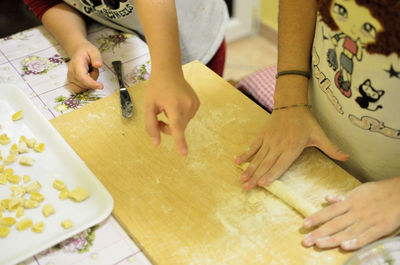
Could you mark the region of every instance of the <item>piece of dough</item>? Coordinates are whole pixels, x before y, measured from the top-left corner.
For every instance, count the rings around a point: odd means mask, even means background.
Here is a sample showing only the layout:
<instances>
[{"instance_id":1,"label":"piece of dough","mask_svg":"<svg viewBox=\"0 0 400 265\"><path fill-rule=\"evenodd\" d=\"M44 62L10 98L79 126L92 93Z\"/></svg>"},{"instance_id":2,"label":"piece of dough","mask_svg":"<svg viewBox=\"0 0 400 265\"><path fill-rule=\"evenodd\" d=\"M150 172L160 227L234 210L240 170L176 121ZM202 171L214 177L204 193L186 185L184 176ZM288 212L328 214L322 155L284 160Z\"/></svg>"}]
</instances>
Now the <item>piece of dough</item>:
<instances>
[{"instance_id":1,"label":"piece of dough","mask_svg":"<svg viewBox=\"0 0 400 265\"><path fill-rule=\"evenodd\" d=\"M276 180L269 185L264 187L267 190L296 210L305 217L306 217L316 212L317 210L311 203L306 200L301 196L300 196L283 182L279 180ZM240 167L243 171L246 170L249 164L248 162L241 164Z\"/></svg>"}]
</instances>

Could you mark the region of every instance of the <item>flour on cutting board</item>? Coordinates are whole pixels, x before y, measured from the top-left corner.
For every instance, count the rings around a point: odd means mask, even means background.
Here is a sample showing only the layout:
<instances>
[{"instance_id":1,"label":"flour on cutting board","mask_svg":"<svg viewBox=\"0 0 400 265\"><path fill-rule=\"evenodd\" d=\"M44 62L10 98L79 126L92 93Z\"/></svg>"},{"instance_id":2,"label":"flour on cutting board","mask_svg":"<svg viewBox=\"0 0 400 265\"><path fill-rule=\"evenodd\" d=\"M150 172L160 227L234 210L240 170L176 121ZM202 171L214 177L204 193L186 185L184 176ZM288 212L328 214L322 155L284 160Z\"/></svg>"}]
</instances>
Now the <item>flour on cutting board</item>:
<instances>
[{"instance_id":1,"label":"flour on cutting board","mask_svg":"<svg viewBox=\"0 0 400 265\"><path fill-rule=\"evenodd\" d=\"M302 217L275 197L260 189L250 191L250 193L257 194L264 194L262 199L254 204L248 203L249 194L244 192L239 194L235 193L225 194L221 199L214 212L216 221L223 225L227 232L213 242L209 242L200 245L183 247L176 252L171 254L179 256L184 255L191 260L190 264L214 265L217 260L219 265L239 264L246 256L251 258L252 264L267 264L271 265L275 264L292 265L289 260L284 258L293 250L290 247L277 249L272 245L277 240L268 235L279 233L279 236L283 242L293 233L299 233L298 230L302 223ZM334 264L332 257L328 254L324 254L311 250L305 250L311 253L305 264L307 265ZM277 225L279 223L279 231L276 231ZM274 223L276 227L271 227ZM295 244L300 244L300 240Z\"/></svg>"},{"instance_id":2,"label":"flour on cutting board","mask_svg":"<svg viewBox=\"0 0 400 265\"><path fill-rule=\"evenodd\" d=\"M301 240L304 235L300 234L303 219L298 213L272 194L260 188L256 188L247 192L243 191L235 193L221 195L213 212L216 222L223 226L226 232L217 242L210 242L209 248L219 248L224 249L226 258L223 264L236 264L236 260L241 260L241 256L247 254L240 251L242 249L253 250L254 263L265 264L265 256L271 257L268 264L289 264L291 259L284 258L291 255L292 248L298 246L298 250L304 254L300 263L308 265L327 264L336 264L335 251L318 251L314 249L306 249L301 246ZM327 194L343 194L358 185L357 179L347 178L338 185L336 176L327 175L323 170L332 166L332 162L322 158L308 159L310 152L306 151L305 155L300 158L281 178L290 188L305 198L317 208L321 209ZM293 242L288 242L287 249L277 249L271 244L291 238ZM201 253L198 253L198 264L213 264L201 261ZM320 165L316 168L307 166L311 162ZM311 170L317 177L307 177ZM204 249L203 255L207 257L207 250Z\"/></svg>"},{"instance_id":3,"label":"flour on cutting board","mask_svg":"<svg viewBox=\"0 0 400 265\"><path fill-rule=\"evenodd\" d=\"M190 153L195 155L187 157L187 166L195 172L207 169L209 165L204 162L204 157L213 157L213 160L217 161L221 161L222 156L226 155L226 139L236 142L244 140L234 138L236 137L232 130L246 124L247 119L237 119L238 114L236 109L233 104L231 109L227 109L215 110L206 114L202 113L198 114L195 119L192 120L185 131L185 135L188 143ZM175 148L172 142L169 148ZM221 141L221 137L224 138L225 141ZM233 117L228 119L227 117Z\"/></svg>"}]
</instances>

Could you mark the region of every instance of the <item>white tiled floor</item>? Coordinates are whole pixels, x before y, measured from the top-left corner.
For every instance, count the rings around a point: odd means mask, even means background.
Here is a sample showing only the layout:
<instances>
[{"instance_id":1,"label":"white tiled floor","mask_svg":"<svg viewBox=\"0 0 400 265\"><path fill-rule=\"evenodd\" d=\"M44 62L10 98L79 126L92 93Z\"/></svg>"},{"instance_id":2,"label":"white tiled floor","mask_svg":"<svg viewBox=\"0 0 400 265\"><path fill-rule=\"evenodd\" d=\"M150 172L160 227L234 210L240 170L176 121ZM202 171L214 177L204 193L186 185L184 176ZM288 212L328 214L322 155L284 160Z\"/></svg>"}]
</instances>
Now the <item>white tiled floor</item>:
<instances>
[{"instance_id":1,"label":"white tiled floor","mask_svg":"<svg viewBox=\"0 0 400 265\"><path fill-rule=\"evenodd\" d=\"M237 81L250 74L266 67L276 64L277 58L277 49L276 45L272 43L264 37L258 35L254 35L232 42L227 45L227 54L224 75L224 79Z\"/></svg>"}]
</instances>

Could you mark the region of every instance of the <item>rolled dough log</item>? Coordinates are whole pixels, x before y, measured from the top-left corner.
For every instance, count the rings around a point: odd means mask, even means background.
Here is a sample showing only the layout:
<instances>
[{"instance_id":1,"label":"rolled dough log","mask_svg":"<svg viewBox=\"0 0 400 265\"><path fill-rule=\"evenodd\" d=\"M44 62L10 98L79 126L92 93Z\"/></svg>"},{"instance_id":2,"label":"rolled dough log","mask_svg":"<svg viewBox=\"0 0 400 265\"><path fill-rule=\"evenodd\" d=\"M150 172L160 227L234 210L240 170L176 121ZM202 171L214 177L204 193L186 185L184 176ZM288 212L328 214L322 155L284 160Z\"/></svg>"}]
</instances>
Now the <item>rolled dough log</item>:
<instances>
[{"instance_id":1,"label":"rolled dough log","mask_svg":"<svg viewBox=\"0 0 400 265\"><path fill-rule=\"evenodd\" d=\"M276 180L267 186L263 187L270 192L290 206L296 210L305 217L309 216L317 211L317 208L315 207L309 202L301 196L300 196L293 190L283 182L279 180ZM243 171L246 170L250 163L246 162L239 166Z\"/></svg>"}]
</instances>

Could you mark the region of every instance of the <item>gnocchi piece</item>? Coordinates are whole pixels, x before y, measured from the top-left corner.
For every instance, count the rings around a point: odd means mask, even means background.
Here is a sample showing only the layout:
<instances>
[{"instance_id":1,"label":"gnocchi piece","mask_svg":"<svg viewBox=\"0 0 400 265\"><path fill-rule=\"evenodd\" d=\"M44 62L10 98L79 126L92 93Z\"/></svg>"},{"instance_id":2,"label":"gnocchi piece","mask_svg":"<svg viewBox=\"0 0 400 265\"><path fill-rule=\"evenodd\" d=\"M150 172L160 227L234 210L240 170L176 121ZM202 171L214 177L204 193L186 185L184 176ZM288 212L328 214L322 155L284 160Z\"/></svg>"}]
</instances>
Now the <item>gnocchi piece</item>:
<instances>
[{"instance_id":1,"label":"gnocchi piece","mask_svg":"<svg viewBox=\"0 0 400 265\"><path fill-rule=\"evenodd\" d=\"M29 175L24 175L23 178L23 182L25 183L29 182L31 178L30 177Z\"/></svg>"},{"instance_id":2,"label":"gnocchi piece","mask_svg":"<svg viewBox=\"0 0 400 265\"><path fill-rule=\"evenodd\" d=\"M10 190L12 191L11 197L24 197L22 196L26 193L26 189L25 187L21 185L22 186L16 185L12 185L14 186L10 186Z\"/></svg>"},{"instance_id":3,"label":"gnocchi piece","mask_svg":"<svg viewBox=\"0 0 400 265\"><path fill-rule=\"evenodd\" d=\"M59 194L59 199L64 200L68 198L70 193L68 189L66 188L64 188Z\"/></svg>"},{"instance_id":4,"label":"gnocchi piece","mask_svg":"<svg viewBox=\"0 0 400 265\"><path fill-rule=\"evenodd\" d=\"M40 221L41 222L38 222L31 227L33 228L31 228L33 232L38 233L42 233L44 229L44 222Z\"/></svg>"},{"instance_id":5,"label":"gnocchi piece","mask_svg":"<svg viewBox=\"0 0 400 265\"><path fill-rule=\"evenodd\" d=\"M1 149L0 151L0 160L4 159L3 158L1 153ZM0 171L1 173L1 169ZM1 166L0 165L0 167L1 167ZM4 169L4 166L3 167Z\"/></svg>"},{"instance_id":6,"label":"gnocchi piece","mask_svg":"<svg viewBox=\"0 0 400 265\"><path fill-rule=\"evenodd\" d=\"M0 205L3 207L1 208L8 209L8 204L9 206L10 199L4 199L0 201Z\"/></svg>"},{"instance_id":7,"label":"gnocchi piece","mask_svg":"<svg viewBox=\"0 0 400 265\"><path fill-rule=\"evenodd\" d=\"M11 217L4 217L0 219L0 225L8 226L9 227L13 226L16 222L15 218Z\"/></svg>"},{"instance_id":8,"label":"gnocchi piece","mask_svg":"<svg viewBox=\"0 0 400 265\"><path fill-rule=\"evenodd\" d=\"M47 217L55 213L54 207L50 204L45 204L42 209L42 214L46 217Z\"/></svg>"},{"instance_id":9,"label":"gnocchi piece","mask_svg":"<svg viewBox=\"0 0 400 265\"><path fill-rule=\"evenodd\" d=\"M4 173L0 173L0 184L5 185L6 185L8 181L7 182L7 177Z\"/></svg>"},{"instance_id":10,"label":"gnocchi piece","mask_svg":"<svg viewBox=\"0 0 400 265\"><path fill-rule=\"evenodd\" d=\"M56 180L53 181L53 187L58 190L61 191L64 189L65 189L65 183L61 181L56 179Z\"/></svg>"},{"instance_id":11,"label":"gnocchi piece","mask_svg":"<svg viewBox=\"0 0 400 265\"><path fill-rule=\"evenodd\" d=\"M7 168L5 169L4 170L4 174L6 174L6 176L14 174L13 168Z\"/></svg>"},{"instance_id":12,"label":"gnocchi piece","mask_svg":"<svg viewBox=\"0 0 400 265\"><path fill-rule=\"evenodd\" d=\"M61 222L61 226L65 229L69 229L69 228L73 227L73 222L69 219L67 219Z\"/></svg>"},{"instance_id":13,"label":"gnocchi piece","mask_svg":"<svg viewBox=\"0 0 400 265\"><path fill-rule=\"evenodd\" d=\"M13 211L17 210L18 207L22 206L23 202L23 199L21 198L13 198L12 200L11 198L8 204L8 209L9 211Z\"/></svg>"},{"instance_id":14,"label":"gnocchi piece","mask_svg":"<svg viewBox=\"0 0 400 265\"><path fill-rule=\"evenodd\" d=\"M4 167L6 166L2 165L0 167L0 172L1 174L4 170ZM2 160L1 153L0 154L0 160Z\"/></svg>"},{"instance_id":15,"label":"gnocchi piece","mask_svg":"<svg viewBox=\"0 0 400 265\"><path fill-rule=\"evenodd\" d=\"M31 183L25 187L26 191L26 192L39 191L42 187L39 181L35 181Z\"/></svg>"},{"instance_id":16,"label":"gnocchi piece","mask_svg":"<svg viewBox=\"0 0 400 265\"><path fill-rule=\"evenodd\" d=\"M35 144L36 144L37 140L33 138L29 139L26 139L25 141L28 147L30 148L34 148Z\"/></svg>"},{"instance_id":17,"label":"gnocchi piece","mask_svg":"<svg viewBox=\"0 0 400 265\"><path fill-rule=\"evenodd\" d=\"M27 142L20 142L17 147L18 147L18 153L28 153L29 151L29 149L26 143Z\"/></svg>"},{"instance_id":18,"label":"gnocchi piece","mask_svg":"<svg viewBox=\"0 0 400 265\"><path fill-rule=\"evenodd\" d=\"M44 143L40 143L38 144L37 144L33 147L34 151L38 152L40 153L44 151L45 145Z\"/></svg>"},{"instance_id":19,"label":"gnocchi piece","mask_svg":"<svg viewBox=\"0 0 400 265\"><path fill-rule=\"evenodd\" d=\"M8 182L12 183L13 184L19 184L20 180L21 182L21 177L17 175L8 175L7 178Z\"/></svg>"},{"instance_id":20,"label":"gnocchi piece","mask_svg":"<svg viewBox=\"0 0 400 265\"><path fill-rule=\"evenodd\" d=\"M9 165L17 161L17 157L16 154L11 154L5 158L3 162L4 165Z\"/></svg>"},{"instance_id":21,"label":"gnocchi piece","mask_svg":"<svg viewBox=\"0 0 400 265\"><path fill-rule=\"evenodd\" d=\"M0 237L3 238L7 237L10 231L10 230L8 226L0 225Z\"/></svg>"},{"instance_id":22,"label":"gnocchi piece","mask_svg":"<svg viewBox=\"0 0 400 265\"><path fill-rule=\"evenodd\" d=\"M32 226L33 223L31 219L29 218L25 218L20 221L18 223L17 221L16 228L18 231L22 231L27 229Z\"/></svg>"},{"instance_id":23,"label":"gnocchi piece","mask_svg":"<svg viewBox=\"0 0 400 265\"><path fill-rule=\"evenodd\" d=\"M76 201L76 202L80 202L86 199L90 196L90 193L86 190L80 187L78 187L73 190L73 191L70 192L69 197L70 198Z\"/></svg>"},{"instance_id":24,"label":"gnocchi piece","mask_svg":"<svg viewBox=\"0 0 400 265\"><path fill-rule=\"evenodd\" d=\"M11 116L11 117L13 121L17 121L23 118L23 112L24 111L20 110L18 111Z\"/></svg>"},{"instance_id":25,"label":"gnocchi piece","mask_svg":"<svg viewBox=\"0 0 400 265\"><path fill-rule=\"evenodd\" d=\"M18 147L14 142L10 148L10 154L18 154L19 150L18 152Z\"/></svg>"},{"instance_id":26,"label":"gnocchi piece","mask_svg":"<svg viewBox=\"0 0 400 265\"><path fill-rule=\"evenodd\" d=\"M5 145L9 144L11 140L7 135L7 134L4 133L0 135L0 144Z\"/></svg>"},{"instance_id":27,"label":"gnocchi piece","mask_svg":"<svg viewBox=\"0 0 400 265\"><path fill-rule=\"evenodd\" d=\"M32 158L24 156L22 156L19 161L19 164L25 166L32 166L35 160Z\"/></svg>"},{"instance_id":28,"label":"gnocchi piece","mask_svg":"<svg viewBox=\"0 0 400 265\"><path fill-rule=\"evenodd\" d=\"M39 202L33 200L27 199L25 199L23 203L24 208L27 209L37 208L39 206Z\"/></svg>"},{"instance_id":29,"label":"gnocchi piece","mask_svg":"<svg viewBox=\"0 0 400 265\"><path fill-rule=\"evenodd\" d=\"M44 200L44 196L40 193L36 191L32 191L30 194L30 199L38 202L42 202Z\"/></svg>"},{"instance_id":30,"label":"gnocchi piece","mask_svg":"<svg viewBox=\"0 0 400 265\"><path fill-rule=\"evenodd\" d=\"M22 142L26 143L27 142L27 138L24 136L20 136L19 143L23 143Z\"/></svg>"},{"instance_id":31,"label":"gnocchi piece","mask_svg":"<svg viewBox=\"0 0 400 265\"><path fill-rule=\"evenodd\" d=\"M16 209L16 217L19 218L23 216L24 214L24 207L20 206Z\"/></svg>"}]
</instances>

